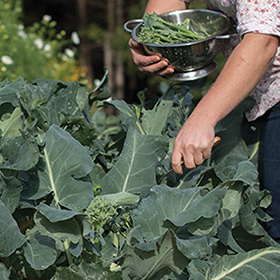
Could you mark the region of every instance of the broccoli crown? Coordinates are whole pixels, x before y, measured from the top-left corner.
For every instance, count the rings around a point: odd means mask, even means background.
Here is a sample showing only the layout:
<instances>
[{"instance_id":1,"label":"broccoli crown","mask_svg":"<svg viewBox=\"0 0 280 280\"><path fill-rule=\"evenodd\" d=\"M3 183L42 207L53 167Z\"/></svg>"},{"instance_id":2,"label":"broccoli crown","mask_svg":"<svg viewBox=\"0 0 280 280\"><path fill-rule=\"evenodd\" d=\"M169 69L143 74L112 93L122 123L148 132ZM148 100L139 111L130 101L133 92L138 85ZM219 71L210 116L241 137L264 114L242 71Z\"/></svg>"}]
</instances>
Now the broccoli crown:
<instances>
[{"instance_id":1,"label":"broccoli crown","mask_svg":"<svg viewBox=\"0 0 280 280\"><path fill-rule=\"evenodd\" d=\"M85 212L91 225L92 225L92 229L96 231L103 227L108 223L116 218L118 213L113 203L110 202L101 196L96 196L88 207Z\"/></svg>"}]
</instances>

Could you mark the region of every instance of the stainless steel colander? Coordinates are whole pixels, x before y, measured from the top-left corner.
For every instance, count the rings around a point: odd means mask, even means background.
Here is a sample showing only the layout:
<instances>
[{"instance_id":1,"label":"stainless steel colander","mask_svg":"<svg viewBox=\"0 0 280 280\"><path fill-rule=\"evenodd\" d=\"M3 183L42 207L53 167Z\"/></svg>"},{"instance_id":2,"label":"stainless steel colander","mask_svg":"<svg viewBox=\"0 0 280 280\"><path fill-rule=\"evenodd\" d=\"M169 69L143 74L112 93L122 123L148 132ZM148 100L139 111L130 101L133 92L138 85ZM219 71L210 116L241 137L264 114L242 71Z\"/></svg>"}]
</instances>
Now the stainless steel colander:
<instances>
[{"instance_id":1,"label":"stainless steel colander","mask_svg":"<svg viewBox=\"0 0 280 280\"><path fill-rule=\"evenodd\" d=\"M189 26L191 30L199 33L201 26L205 29L210 36L202 40L185 43L167 44L149 44L151 43L142 44L148 55L151 52L161 53L163 57L167 58L170 64L174 66L177 72L193 71L204 67L210 64L215 58L221 50L225 41L234 34L227 34L231 26L231 21L227 16L220 12L207 9L189 9L185 10L180 10L158 15L165 20L176 24L180 24L190 17ZM128 32L130 32L132 37L135 41L139 42L138 37L139 32L143 23L143 19L135 19L127 21L124 25L124 29ZM132 25L134 25L133 30L128 27Z\"/></svg>"}]
</instances>

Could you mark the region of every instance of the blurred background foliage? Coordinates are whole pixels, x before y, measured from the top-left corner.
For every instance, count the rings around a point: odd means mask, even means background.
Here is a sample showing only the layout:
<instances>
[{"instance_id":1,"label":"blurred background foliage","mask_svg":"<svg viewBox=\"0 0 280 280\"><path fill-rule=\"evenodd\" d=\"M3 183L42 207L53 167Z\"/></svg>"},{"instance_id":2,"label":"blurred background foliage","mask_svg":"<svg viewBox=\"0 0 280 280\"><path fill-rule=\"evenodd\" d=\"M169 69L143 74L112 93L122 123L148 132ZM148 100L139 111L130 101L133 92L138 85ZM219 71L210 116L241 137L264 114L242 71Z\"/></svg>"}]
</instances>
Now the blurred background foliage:
<instances>
[{"instance_id":1,"label":"blurred background foliage","mask_svg":"<svg viewBox=\"0 0 280 280\"><path fill-rule=\"evenodd\" d=\"M66 30L57 31L56 27L57 23L50 15L43 15L40 20L29 26L25 26L23 19L24 17L21 0L0 0L0 36L1 40L0 49L0 80L7 78L10 80L16 80L20 75L29 82L37 78L46 78L71 81L82 80L86 83L86 69L80 66L77 57L77 50L72 43L68 48L69 41L66 37Z\"/></svg>"},{"instance_id":2,"label":"blurred background foliage","mask_svg":"<svg viewBox=\"0 0 280 280\"><path fill-rule=\"evenodd\" d=\"M146 0L35 0L0 0L0 34L1 38L0 51L0 80L8 79L15 80L20 75L28 81L38 78L48 78L69 81L80 81L91 87L97 86L107 69L109 70L109 84L113 97L117 99L124 99L128 102L137 102L137 95L139 91L144 91L148 98L157 92L161 83L169 83L171 82L160 77L146 75L140 72L132 61L128 46L129 34L123 30L123 23L128 20L142 17L146 4ZM216 77L219 70L208 77L205 89L206 90ZM190 8L204 8L203 2L197 0L192 3ZM217 61L220 69L223 64L223 56L218 56Z\"/></svg>"}]
</instances>

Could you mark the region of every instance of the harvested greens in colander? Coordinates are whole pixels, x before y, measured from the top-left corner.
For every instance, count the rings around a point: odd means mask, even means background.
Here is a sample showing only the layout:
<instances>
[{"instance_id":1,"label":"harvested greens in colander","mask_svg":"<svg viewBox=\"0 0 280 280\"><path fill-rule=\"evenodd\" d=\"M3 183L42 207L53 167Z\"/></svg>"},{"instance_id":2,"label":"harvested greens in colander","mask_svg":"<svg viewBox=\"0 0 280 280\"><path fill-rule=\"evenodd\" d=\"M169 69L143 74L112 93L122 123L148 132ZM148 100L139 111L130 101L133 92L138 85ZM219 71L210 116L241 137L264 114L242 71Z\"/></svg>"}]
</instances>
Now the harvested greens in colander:
<instances>
[{"instance_id":1,"label":"harvested greens in colander","mask_svg":"<svg viewBox=\"0 0 280 280\"><path fill-rule=\"evenodd\" d=\"M143 19L143 23L140 29L138 36L138 40L140 43L165 44L187 43L188 42L200 40L210 36L203 27L201 24L199 27L199 35L197 32L190 30L190 18L188 18L181 24L177 24L170 22L166 21L159 16L155 13L146 13Z\"/></svg>"}]
</instances>

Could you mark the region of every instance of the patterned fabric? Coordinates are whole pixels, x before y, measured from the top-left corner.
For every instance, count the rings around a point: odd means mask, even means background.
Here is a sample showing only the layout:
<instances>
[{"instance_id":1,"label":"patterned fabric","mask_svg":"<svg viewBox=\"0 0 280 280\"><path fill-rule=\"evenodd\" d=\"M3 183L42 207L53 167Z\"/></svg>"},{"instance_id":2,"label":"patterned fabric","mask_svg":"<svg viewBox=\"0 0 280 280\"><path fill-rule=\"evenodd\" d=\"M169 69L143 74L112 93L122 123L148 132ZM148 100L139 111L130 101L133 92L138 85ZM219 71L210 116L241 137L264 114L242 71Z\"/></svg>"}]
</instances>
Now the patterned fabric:
<instances>
[{"instance_id":1,"label":"patterned fabric","mask_svg":"<svg viewBox=\"0 0 280 280\"><path fill-rule=\"evenodd\" d=\"M239 35L239 42L241 37L246 33L250 32L275 35L280 37L280 0L204 0L207 8L222 11L228 16L234 19L237 24L237 31ZM271 62L270 65L265 74L253 91L249 94L255 99L256 103L252 110L246 113L248 120L254 120L265 113L270 108L280 101L280 44L275 57ZM231 49L238 43L237 41L232 41Z\"/></svg>"}]
</instances>

